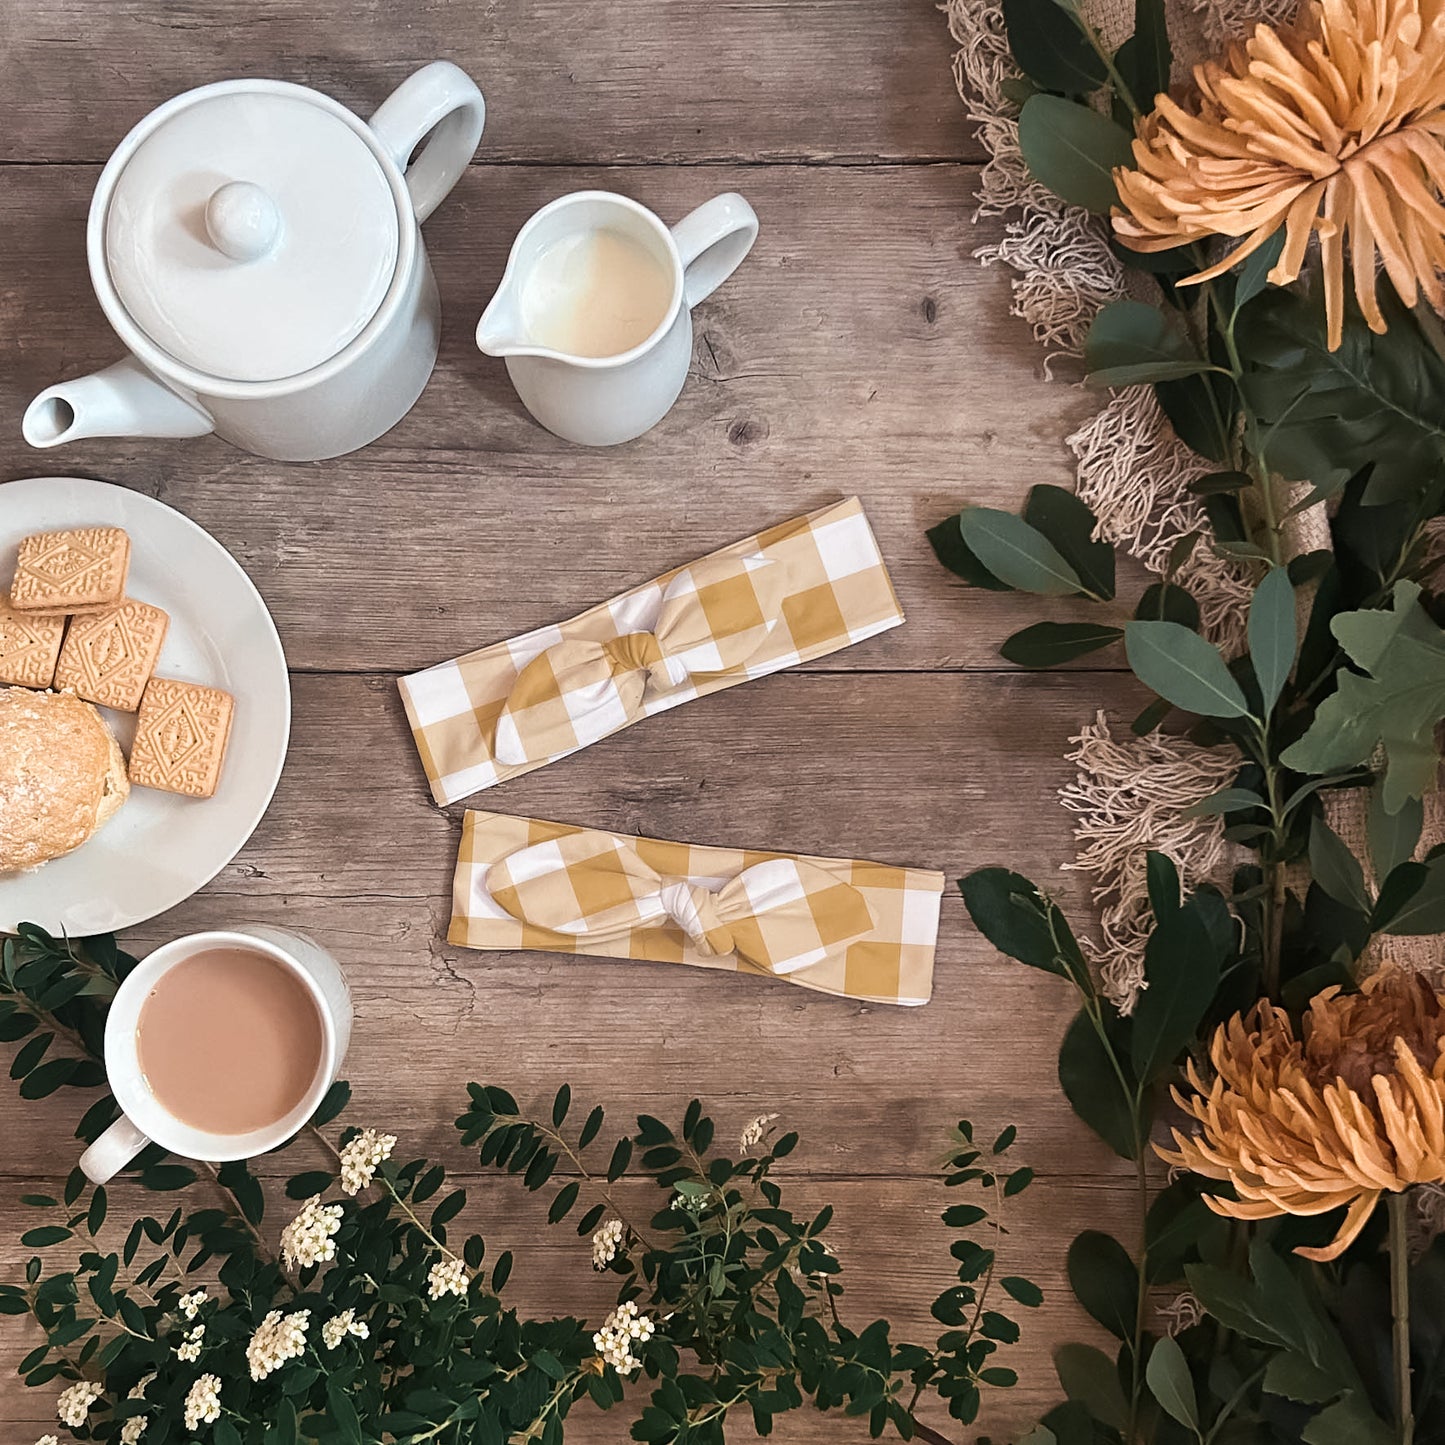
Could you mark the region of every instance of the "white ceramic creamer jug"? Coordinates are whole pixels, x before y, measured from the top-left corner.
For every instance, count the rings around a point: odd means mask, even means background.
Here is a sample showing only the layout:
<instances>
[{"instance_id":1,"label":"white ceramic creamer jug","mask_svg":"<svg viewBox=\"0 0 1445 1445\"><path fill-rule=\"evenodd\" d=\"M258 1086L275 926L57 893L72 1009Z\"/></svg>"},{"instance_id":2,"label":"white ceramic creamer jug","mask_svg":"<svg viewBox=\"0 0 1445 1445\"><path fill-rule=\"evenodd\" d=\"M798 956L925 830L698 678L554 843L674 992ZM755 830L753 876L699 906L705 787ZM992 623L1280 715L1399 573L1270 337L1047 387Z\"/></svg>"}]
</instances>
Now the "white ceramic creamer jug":
<instances>
[{"instance_id":1,"label":"white ceramic creamer jug","mask_svg":"<svg viewBox=\"0 0 1445 1445\"><path fill-rule=\"evenodd\" d=\"M759 221L751 205L736 192L716 196L669 228L653 212L630 198L604 191L583 191L557 198L529 219L516 238L500 286L479 321L476 343L484 353L503 358L519 398L539 423L564 439L588 445L612 445L634 439L660 421L677 399L687 376L693 345L691 309L721 285L745 258L758 235ZM619 325L609 347L602 313L632 326ZM599 259L609 248L627 259L609 266ZM630 292L622 298L612 294L613 287Z\"/></svg>"},{"instance_id":2,"label":"white ceramic creamer jug","mask_svg":"<svg viewBox=\"0 0 1445 1445\"><path fill-rule=\"evenodd\" d=\"M195 437L212 431L249 452L289 462L327 458L365 446L399 421L416 401L435 363L440 331L440 301L418 227L454 187L476 150L485 119L483 94L459 67L439 60L410 76L365 123L337 101L303 86L266 80L227 80L179 95L143 119L119 146L100 176L89 212L87 247L90 276L104 312L131 354L106 370L47 388L26 409L22 434L37 448L93 436Z\"/></svg>"}]
</instances>

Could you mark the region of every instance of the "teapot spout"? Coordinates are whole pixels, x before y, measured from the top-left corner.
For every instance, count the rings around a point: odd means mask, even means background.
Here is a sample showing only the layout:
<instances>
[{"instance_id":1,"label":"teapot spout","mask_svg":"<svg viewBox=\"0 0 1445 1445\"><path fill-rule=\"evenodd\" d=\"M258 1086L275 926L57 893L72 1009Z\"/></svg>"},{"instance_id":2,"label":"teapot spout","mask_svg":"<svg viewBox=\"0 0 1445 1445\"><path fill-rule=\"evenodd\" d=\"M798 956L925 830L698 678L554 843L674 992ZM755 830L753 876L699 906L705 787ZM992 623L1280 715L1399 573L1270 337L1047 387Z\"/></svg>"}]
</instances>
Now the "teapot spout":
<instances>
[{"instance_id":1,"label":"teapot spout","mask_svg":"<svg viewBox=\"0 0 1445 1445\"><path fill-rule=\"evenodd\" d=\"M24 415L21 434L32 447L45 448L91 437L196 437L213 431L212 418L159 382L131 356L105 369L46 389L31 402Z\"/></svg>"},{"instance_id":2,"label":"teapot spout","mask_svg":"<svg viewBox=\"0 0 1445 1445\"><path fill-rule=\"evenodd\" d=\"M479 320L476 335L477 346L485 354L498 357L508 356L527 344L523 331L519 309L511 288L504 279L503 285L493 297Z\"/></svg>"}]
</instances>

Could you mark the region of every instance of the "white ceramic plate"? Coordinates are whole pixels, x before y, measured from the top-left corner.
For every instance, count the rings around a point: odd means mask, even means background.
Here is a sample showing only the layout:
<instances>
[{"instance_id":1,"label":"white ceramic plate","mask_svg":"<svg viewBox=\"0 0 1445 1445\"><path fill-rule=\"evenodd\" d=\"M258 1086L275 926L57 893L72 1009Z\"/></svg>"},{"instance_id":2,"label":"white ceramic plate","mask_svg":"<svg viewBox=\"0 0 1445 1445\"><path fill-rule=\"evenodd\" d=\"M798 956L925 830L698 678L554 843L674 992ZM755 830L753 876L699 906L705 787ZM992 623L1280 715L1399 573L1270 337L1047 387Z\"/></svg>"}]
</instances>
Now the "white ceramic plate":
<instances>
[{"instance_id":1,"label":"white ceramic plate","mask_svg":"<svg viewBox=\"0 0 1445 1445\"><path fill-rule=\"evenodd\" d=\"M271 800L285 758L289 734L290 689L284 654L268 609L242 568L216 540L179 512L147 496L102 481L48 476L0 484L0 589L10 585L18 542L30 533L86 526L122 526L132 538L127 594L167 610L171 621L157 670L160 674L224 689L237 699L222 779L214 796L205 801L134 786L120 811L83 847L30 873L0 873L0 932L24 920L76 936L119 930L155 916L186 899L216 875L246 843ZM104 716L128 753L134 727L134 716L106 711Z\"/></svg>"}]
</instances>

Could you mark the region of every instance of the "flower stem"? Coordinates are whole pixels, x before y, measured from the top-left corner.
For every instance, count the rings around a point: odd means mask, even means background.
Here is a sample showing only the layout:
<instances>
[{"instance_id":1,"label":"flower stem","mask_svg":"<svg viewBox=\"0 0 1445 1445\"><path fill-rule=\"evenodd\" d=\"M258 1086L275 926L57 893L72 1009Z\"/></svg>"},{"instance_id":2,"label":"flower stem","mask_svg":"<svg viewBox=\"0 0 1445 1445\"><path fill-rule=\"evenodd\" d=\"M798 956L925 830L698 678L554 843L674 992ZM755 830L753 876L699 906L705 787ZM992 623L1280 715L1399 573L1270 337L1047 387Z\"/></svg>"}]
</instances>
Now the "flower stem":
<instances>
[{"instance_id":1,"label":"flower stem","mask_svg":"<svg viewBox=\"0 0 1445 1445\"><path fill-rule=\"evenodd\" d=\"M1395 1371L1396 1417L1400 1445L1412 1445L1415 1425L1412 1406L1409 1301L1409 1268L1406 1231L1408 1200L1405 1192L1392 1192L1387 1195L1394 1361Z\"/></svg>"}]
</instances>

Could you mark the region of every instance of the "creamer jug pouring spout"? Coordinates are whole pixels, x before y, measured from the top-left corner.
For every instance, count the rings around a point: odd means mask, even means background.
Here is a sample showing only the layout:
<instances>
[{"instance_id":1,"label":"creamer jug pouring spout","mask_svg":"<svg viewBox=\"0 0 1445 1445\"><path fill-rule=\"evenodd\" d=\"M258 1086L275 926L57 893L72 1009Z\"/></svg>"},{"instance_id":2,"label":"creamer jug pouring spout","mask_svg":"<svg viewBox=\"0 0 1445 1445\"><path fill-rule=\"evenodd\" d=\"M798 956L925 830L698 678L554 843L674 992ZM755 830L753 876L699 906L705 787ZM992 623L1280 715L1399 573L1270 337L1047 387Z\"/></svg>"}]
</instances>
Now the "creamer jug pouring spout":
<instances>
[{"instance_id":1,"label":"creamer jug pouring spout","mask_svg":"<svg viewBox=\"0 0 1445 1445\"><path fill-rule=\"evenodd\" d=\"M86 229L88 266L102 310L131 354L102 372L46 388L28 408L21 431L39 448L97 435L193 437L212 431L243 449L278 460L301 461L335 456L367 444L399 421L416 401L434 366L440 332L439 299L419 227L465 173L482 133L486 107L476 84L454 64L438 60L411 75L366 122L331 98L302 86L270 80L225 80L175 97L135 125L101 172Z\"/></svg>"},{"instance_id":2,"label":"creamer jug pouring spout","mask_svg":"<svg viewBox=\"0 0 1445 1445\"><path fill-rule=\"evenodd\" d=\"M649 209L624 196L602 191L584 191L561 197L538 211L517 234L500 286L478 322L477 345L484 353L504 358L517 394L537 421L562 438L588 445L611 445L634 439L661 420L681 393L692 355L691 309L726 280L746 256L758 234L757 214L742 196L728 193L706 202L670 229Z\"/></svg>"}]
</instances>

